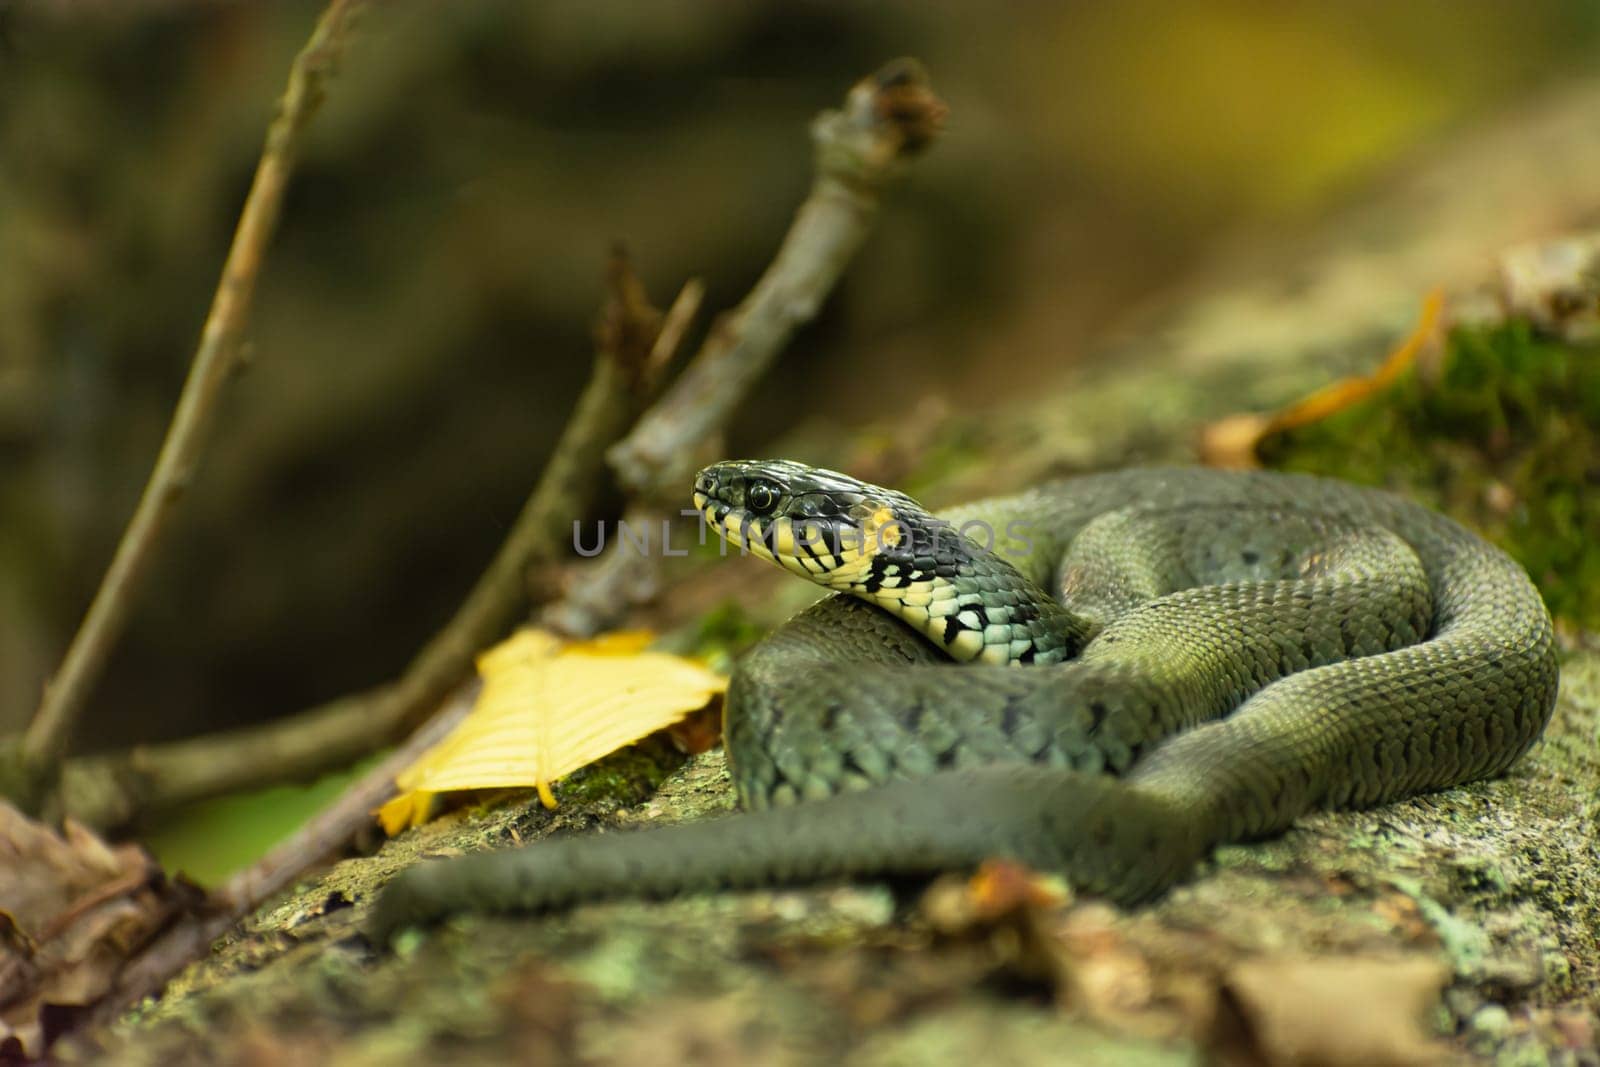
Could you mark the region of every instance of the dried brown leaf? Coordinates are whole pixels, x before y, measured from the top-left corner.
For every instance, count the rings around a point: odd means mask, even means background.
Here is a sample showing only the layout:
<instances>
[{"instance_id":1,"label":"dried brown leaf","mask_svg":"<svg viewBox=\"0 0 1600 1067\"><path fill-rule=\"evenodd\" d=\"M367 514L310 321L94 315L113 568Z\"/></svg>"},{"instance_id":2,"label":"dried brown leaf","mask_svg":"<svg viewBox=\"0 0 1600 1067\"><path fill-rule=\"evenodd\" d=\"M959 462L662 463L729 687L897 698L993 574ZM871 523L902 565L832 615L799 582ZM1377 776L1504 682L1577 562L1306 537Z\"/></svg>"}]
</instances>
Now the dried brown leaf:
<instances>
[{"instance_id":1,"label":"dried brown leaf","mask_svg":"<svg viewBox=\"0 0 1600 1067\"><path fill-rule=\"evenodd\" d=\"M1269 1064L1285 1067L1420 1067L1448 1062L1448 1048L1431 1036L1423 1022L1428 1011L1435 1006L1451 972L1447 965L1434 958L1379 959L1367 957L1258 957L1235 964L1225 977L1225 988L1249 1030L1254 1045Z\"/></svg>"},{"instance_id":2,"label":"dried brown leaf","mask_svg":"<svg viewBox=\"0 0 1600 1067\"><path fill-rule=\"evenodd\" d=\"M86 1015L84 1010L111 990L127 961L177 914L197 904L199 894L188 887L167 882L146 852L134 845L111 846L85 828L69 822L60 834L0 801L0 1042L11 1040L24 1056L39 1057L58 1033Z\"/></svg>"}]
</instances>

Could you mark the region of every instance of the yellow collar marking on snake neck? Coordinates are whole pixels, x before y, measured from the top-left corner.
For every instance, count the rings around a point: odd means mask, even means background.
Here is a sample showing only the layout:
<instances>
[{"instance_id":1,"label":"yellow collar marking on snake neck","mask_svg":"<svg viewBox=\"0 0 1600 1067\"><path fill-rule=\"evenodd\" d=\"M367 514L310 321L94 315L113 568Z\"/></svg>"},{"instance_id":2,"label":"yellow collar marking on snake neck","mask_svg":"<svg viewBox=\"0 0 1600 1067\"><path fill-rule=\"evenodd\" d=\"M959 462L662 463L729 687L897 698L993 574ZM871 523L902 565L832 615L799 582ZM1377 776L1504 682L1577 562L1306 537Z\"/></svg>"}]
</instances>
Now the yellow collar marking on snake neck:
<instances>
[{"instance_id":1,"label":"yellow collar marking on snake neck","mask_svg":"<svg viewBox=\"0 0 1600 1067\"><path fill-rule=\"evenodd\" d=\"M904 528L891 508L887 506L881 506L869 515L862 525L863 536L870 542L870 547L866 548L866 553L870 554L886 546L894 547L899 545L905 533Z\"/></svg>"},{"instance_id":2,"label":"yellow collar marking on snake neck","mask_svg":"<svg viewBox=\"0 0 1600 1067\"><path fill-rule=\"evenodd\" d=\"M886 547L899 545L906 531L890 506L879 507L864 518L855 528L844 531L837 555L839 563L830 576L829 584L841 589L856 585L865 579L870 570L873 557Z\"/></svg>"}]
</instances>

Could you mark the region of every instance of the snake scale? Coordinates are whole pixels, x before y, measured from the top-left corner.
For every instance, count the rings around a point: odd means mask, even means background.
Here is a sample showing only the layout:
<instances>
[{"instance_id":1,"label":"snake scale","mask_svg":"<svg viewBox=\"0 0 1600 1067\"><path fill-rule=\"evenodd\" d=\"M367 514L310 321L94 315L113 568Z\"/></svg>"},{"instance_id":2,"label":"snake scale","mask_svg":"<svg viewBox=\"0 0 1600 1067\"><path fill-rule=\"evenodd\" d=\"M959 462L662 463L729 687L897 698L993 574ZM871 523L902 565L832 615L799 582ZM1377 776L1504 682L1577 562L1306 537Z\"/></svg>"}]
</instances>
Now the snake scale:
<instances>
[{"instance_id":1,"label":"snake scale","mask_svg":"<svg viewBox=\"0 0 1600 1067\"><path fill-rule=\"evenodd\" d=\"M650 897L721 888L960 869L997 855L1063 873L1079 888L1131 904L1159 895L1218 844L1276 833L1313 808L1366 806L1503 772L1540 735L1553 707L1558 677L1550 617L1520 565L1452 520L1393 494L1309 476L1177 468L1090 474L933 516L905 495L787 460L720 463L698 474L694 498L707 523L732 542L836 591L778 629L737 664L726 702L725 744L744 813L655 830L571 837L417 866L395 878L373 911L375 936L456 912L538 911L608 896Z\"/></svg>"}]
</instances>

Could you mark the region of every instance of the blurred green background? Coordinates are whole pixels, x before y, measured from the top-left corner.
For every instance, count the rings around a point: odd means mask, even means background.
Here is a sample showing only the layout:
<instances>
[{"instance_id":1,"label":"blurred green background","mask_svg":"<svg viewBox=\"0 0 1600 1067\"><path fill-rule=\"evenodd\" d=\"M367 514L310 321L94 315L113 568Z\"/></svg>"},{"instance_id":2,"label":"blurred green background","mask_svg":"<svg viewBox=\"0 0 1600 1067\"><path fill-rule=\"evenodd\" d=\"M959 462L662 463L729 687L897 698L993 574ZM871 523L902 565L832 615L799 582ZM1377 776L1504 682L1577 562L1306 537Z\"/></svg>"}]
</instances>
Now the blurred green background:
<instances>
[{"instance_id":1,"label":"blurred green background","mask_svg":"<svg viewBox=\"0 0 1600 1067\"><path fill-rule=\"evenodd\" d=\"M808 120L887 57L920 56L952 111L945 137L918 167L817 323L803 332L742 415L728 451L748 454L803 418L875 419L932 395L970 407L1035 389L1126 316L1184 278L1221 242L1255 231L1306 228L1440 140L1582 72L1600 41L1600 8L1587 0L1016 4L407 3L375 4L314 127L261 282L252 331L253 366L228 397L225 424L78 739L85 750L257 721L389 678L450 613L514 517L586 375L607 249L620 239L660 304L695 274L709 283L708 309L735 303L768 260L809 180ZM179 390L277 94L320 9L319 3L45 2L0 3L0 731L20 727L88 601L143 484Z\"/></svg>"}]
</instances>

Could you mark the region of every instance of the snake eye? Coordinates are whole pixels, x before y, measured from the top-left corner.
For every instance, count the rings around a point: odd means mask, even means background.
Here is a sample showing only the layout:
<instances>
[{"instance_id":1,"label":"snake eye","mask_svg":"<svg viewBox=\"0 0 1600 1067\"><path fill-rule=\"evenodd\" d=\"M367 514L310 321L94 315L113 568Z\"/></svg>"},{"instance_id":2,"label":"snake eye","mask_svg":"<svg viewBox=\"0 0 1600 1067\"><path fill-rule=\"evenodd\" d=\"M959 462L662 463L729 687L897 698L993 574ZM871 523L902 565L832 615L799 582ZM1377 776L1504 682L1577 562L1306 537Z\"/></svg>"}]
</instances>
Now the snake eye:
<instances>
[{"instance_id":1,"label":"snake eye","mask_svg":"<svg viewBox=\"0 0 1600 1067\"><path fill-rule=\"evenodd\" d=\"M745 497L745 504L749 510L758 514L765 514L771 511L778 499L778 493L772 484L764 481L754 481L746 488Z\"/></svg>"}]
</instances>

